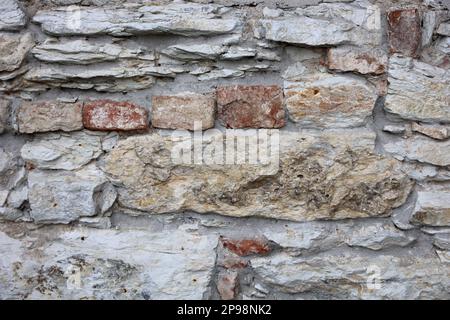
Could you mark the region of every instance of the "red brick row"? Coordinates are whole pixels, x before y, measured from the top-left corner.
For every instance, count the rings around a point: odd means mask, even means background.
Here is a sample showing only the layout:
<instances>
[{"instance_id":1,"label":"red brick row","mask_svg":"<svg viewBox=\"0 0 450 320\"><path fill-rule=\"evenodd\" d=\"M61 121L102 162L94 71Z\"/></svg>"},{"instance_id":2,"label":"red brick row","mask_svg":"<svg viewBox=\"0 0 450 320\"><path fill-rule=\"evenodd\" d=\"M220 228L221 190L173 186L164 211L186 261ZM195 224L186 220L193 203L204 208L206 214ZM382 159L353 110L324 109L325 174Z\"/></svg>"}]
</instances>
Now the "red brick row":
<instances>
[{"instance_id":1,"label":"red brick row","mask_svg":"<svg viewBox=\"0 0 450 320\"><path fill-rule=\"evenodd\" d=\"M183 93L169 96L155 96L152 100L152 124L154 128L195 130L194 124L199 122L203 130L214 127L216 116L220 123L228 128L279 128L285 125L285 111L283 105L283 91L279 86L245 85L218 87L216 94ZM78 130L83 127L91 130L108 131L126 131L145 130L149 128L148 111L141 106L127 101L98 100L82 103L65 103L57 101L52 102L24 103L18 113L19 132L28 133L63 130L68 131ZM82 117L78 116L81 109Z\"/></svg>"}]
</instances>

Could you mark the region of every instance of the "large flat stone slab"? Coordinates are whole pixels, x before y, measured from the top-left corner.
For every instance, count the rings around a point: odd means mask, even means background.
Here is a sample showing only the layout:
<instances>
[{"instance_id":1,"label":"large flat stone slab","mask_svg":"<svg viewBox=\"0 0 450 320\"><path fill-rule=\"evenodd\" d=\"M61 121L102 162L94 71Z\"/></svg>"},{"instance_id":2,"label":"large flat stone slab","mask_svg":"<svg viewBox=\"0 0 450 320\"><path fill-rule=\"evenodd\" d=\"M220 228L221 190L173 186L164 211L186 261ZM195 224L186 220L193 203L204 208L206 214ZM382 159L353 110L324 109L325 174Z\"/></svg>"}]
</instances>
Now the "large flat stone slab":
<instances>
[{"instance_id":1,"label":"large flat stone slab","mask_svg":"<svg viewBox=\"0 0 450 320\"><path fill-rule=\"evenodd\" d=\"M450 123L450 71L442 68L435 67L413 59L396 55L390 58L389 65L388 79L389 83L388 92L385 103L385 110L388 112L408 120L416 120L426 122L435 122Z\"/></svg>"},{"instance_id":2,"label":"large flat stone slab","mask_svg":"<svg viewBox=\"0 0 450 320\"><path fill-rule=\"evenodd\" d=\"M150 232L146 230L103 230L88 228L75 228L61 226L52 228L41 228L32 234L33 239L48 239L30 248L25 241L12 238L5 233L0 232L0 252L2 256L0 267L0 299L67 299L71 300L98 299L194 299L199 300L207 296L215 264L217 236L198 234L179 229Z\"/></svg>"},{"instance_id":3,"label":"large flat stone slab","mask_svg":"<svg viewBox=\"0 0 450 320\"><path fill-rule=\"evenodd\" d=\"M381 41L380 10L377 6L371 4L367 1L359 1L358 5L345 3L323 3L319 5L305 8L299 8L294 11L270 10L266 10L261 23L265 32L265 38L269 40L300 45L315 46L333 46L346 44L361 45L379 45Z\"/></svg>"},{"instance_id":4,"label":"large flat stone slab","mask_svg":"<svg viewBox=\"0 0 450 320\"><path fill-rule=\"evenodd\" d=\"M225 142L223 134L215 130L206 132L202 146L198 136L193 141L190 136L164 136L157 133L129 138L122 141L106 156L104 170L118 188L120 205L129 208L153 214L179 212L190 210L202 213L215 213L235 217L255 216L302 221L320 219L340 219L389 215L392 209L403 204L411 188L411 182L401 171L399 161L373 154L375 134L364 129L356 130L331 130L322 134L312 133L280 132L279 147L275 131L265 136L263 131L244 131L233 133L225 139L234 142L234 135L239 137L234 154L229 150L221 151ZM257 158L258 151L260 155L270 155L265 159ZM245 146L245 139L255 139ZM250 149L256 146L258 136L260 148ZM269 154L266 147L274 152Z\"/></svg>"},{"instance_id":5,"label":"large flat stone slab","mask_svg":"<svg viewBox=\"0 0 450 320\"><path fill-rule=\"evenodd\" d=\"M30 214L35 223L60 224L65 224L75 221L81 217L86 217L93 216L104 213L112 206L116 198L116 193L114 189L100 170L95 167L95 164L91 164L76 171L62 171L40 170L36 169L30 172L28 176L29 200L31 210Z\"/></svg>"},{"instance_id":6,"label":"large flat stone slab","mask_svg":"<svg viewBox=\"0 0 450 320\"><path fill-rule=\"evenodd\" d=\"M405 252L401 255L382 254L374 255L367 255L362 252L353 251L336 254L327 253L310 257L293 257L287 253L281 253L268 257L258 257L251 260L251 265L264 284L274 287L280 292L318 299L449 299L450 269L447 265L442 263L434 253L424 256L419 256L412 253Z\"/></svg>"},{"instance_id":7,"label":"large flat stone slab","mask_svg":"<svg viewBox=\"0 0 450 320\"><path fill-rule=\"evenodd\" d=\"M34 17L33 22L40 24L44 32L54 35L64 36L73 35L98 35L105 34L117 36L126 36L148 34L173 34L187 36L212 35L223 34L233 32L240 24L240 19L232 17L223 17L221 13L223 6L175 3L158 6L136 5L135 6L97 7L60 8L38 11Z\"/></svg>"}]
</instances>

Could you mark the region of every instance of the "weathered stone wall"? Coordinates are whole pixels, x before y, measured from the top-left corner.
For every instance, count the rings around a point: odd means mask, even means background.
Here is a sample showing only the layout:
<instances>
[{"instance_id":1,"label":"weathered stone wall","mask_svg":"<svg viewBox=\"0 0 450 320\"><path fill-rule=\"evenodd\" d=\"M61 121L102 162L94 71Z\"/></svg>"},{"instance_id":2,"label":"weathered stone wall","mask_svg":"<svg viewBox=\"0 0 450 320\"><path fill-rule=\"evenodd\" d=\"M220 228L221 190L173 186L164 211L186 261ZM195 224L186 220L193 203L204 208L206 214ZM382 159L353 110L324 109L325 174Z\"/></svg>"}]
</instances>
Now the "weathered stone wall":
<instances>
[{"instance_id":1,"label":"weathered stone wall","mask_svg":"<svg viewBox=\"0 0 450 320\"><path fill-rule=\"evenodd\" d=\"M450 299L450 2L446 0L251 0L183 1L117 0L0 0L0 298L5 299L216 299L334 299ZM260 159L264 153L271 154L267 162Z\"/></svg>"}]
</instances>

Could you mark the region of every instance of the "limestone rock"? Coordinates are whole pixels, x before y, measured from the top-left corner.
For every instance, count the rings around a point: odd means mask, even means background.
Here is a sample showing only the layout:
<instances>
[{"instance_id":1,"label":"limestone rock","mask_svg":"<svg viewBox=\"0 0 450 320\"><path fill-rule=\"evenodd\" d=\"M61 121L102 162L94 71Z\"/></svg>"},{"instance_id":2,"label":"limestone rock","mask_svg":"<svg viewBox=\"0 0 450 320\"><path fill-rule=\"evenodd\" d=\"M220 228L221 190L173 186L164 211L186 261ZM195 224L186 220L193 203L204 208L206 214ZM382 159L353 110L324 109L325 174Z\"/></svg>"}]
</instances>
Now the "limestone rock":
<instances>
[{"instance_id":1,"label":"limestone rock","mask_svg":"<svg viewBox=\"0 0 450 320\"><path fill-rule=\"evenodd\" d=\"M324 3L316 6L312 6L302 9L298 9L293 12L278 12L276 17L266 11L265 16L261 22L265 32L265 38L269 40L309 46L333 46L347 44L358 45L377 45L381 43L380 9L366 1L360 1L358 5L339 3Z\"/></svg>"},{"instance_id":2,"label":"limestone rock","mask_svg":"<svg viewBox=\"0 0 450 320\"><path fill-rule=\"evenodd\" d=\"M437 141L424 137L416 136L408 139L403 139L389 142L384 145L384 149L399 159L403 159L436 165L439 166L446 166L450 165L450 154L448 151L450 147L450 141Z\"/></svg>"},{"instance_id":3,"label":"limestone rock","mask_svg":"<svg viewBox=\"0 0 450 320\"><path fill-rule=\"evenodd\" d=\"M301 80L308 71L304 64L300 62L296 62L295 64L289 65L283 73L282 76L283 79L291 81L296 81Z\"/></svg>"},{"instance_id":4,"label":"limestone rock","mask_svg":"<svg viewBox=\"0 0 450 320\"><path fill-rule=\"evenodd\" d=\"M388 112L399 116L404 119L428 122L435 122L450 123L450 75L449 71L441 68L434 67L419 61L399 56L394 56L390 58L389 71L389 86L385 104L385 108Z\"/></svg>"},{"instance_id":5,"label":"limestone rock","mask_svg":"<svg viewBox=\"0 0 450 320\"><path fill-rule=\"evenodd\" d=\"M337 221L332 224L325 222L312 221L310 222L296 223L294 222L264 226L257 229L265 238L280 247L284 251L296 255L308 252L321 252L329 249L348 246L365 248L377 251L383 249L395 247L403 247L412 243L417 238L394 227L392 223L385 221Z\"/></svg>"},{"instance_id":6,"label":"limestone rock","mask_svg":"<svg viewBox=\"0 0 450 320\"><path fill-rule=\"evenodd\" d=\"M30 33L18 34L12 34L2 33L0 36L0 72L11 72L18 69L22 64L27 54L34 44L34 40Z\"/></svg>"},{"instance_id":7,"label":"limestone rock","mask_svg":"<svg viewBox=\"0 0 450 320\"><path fill-rule=\"evenodd\" d=\"M419 191L417 201L414 210L412 221L413 223L428 226L450 226L450 187L446 190L431 190Z\"/></svg>"},{"instance_id":8,"label":"limestone rock","mask_svg":"<svg viewBox=\"0 0 450 320\"><path fill-rule=\"evenodd\" d=\"M62 6L76 5L93 6L101 6L109 4L113 4L117 5L122 4L126 2L131 3L139 3L143 1L141 0L43 0L53 5Z\"/></svg>"},{"instance_id":9,"label":"limestone rock","mask_svg":"<svg viewBox=\"0 0 450 320\"><path fill-rule=\"evenodd\" d=\"M9 207L17 209L20 209L24 202L28 200L28 187L23 185L11 191L8 196L7 203Z\"/></svg>"},{"instance_id":10,"label":"limestone rock","mask_svg":"<svg viewBox=\"0 0 450 320\"><path fill-rule=\"evenodd\" d=\"M418 56L422 40L422 33L420 11L416 8L408 8L404 9L396 9L389 11L387 15L389 28L388 29L390 49L391 53L400 53L404 55L414 57Z\"/></svg>"},{"instance_id":11,"label":"limestone rock","mask_svg":"<svg viewBox=\"0 0 450 320\"><path fill-rule=\"evenodd\" d=\"M406 127L402 125L386 125L383 127L383 131L395 134L402 134L406 132Z\"/></svg>"},{"instance_id":12,"label":"limestone rock","mask_svg":"<svg viewBox=\"0 0 450 320\"><path fill-rule=\"evenodd\" d=\"M226 141L238 141L236 148L232 147L223 153L224 137L220 132L214 131L205 136L202 143L199 137L183 136L163 136L157 133L124 139L106 156L104 169L118 188L120 205L132 209L154 213L182 212L188 210L203 213L213 212L223 215L240 217L255 216L302 221L321 219L337 219L389 215L392 209L403 204L411 188L411 181L400 171L400 164L395 160L373 155L375 135L367 130L341 130L317 133L280 132L279 145L274 132L262 130L258 132L227 132ZM241 146L249 136L258 137L260 143L250 140L248 151ZM193 147L198 151L192 154Z\"/></svg>"},{"instance_id":13,"label":"limestone rock","mask_svg":"<svg viewBox=\"0 0 450 320\"><path fill-rule=\"evenodd\" d=\"M79 217L93 216L107 212L113 204L116 198L116 193L100 170L96 168L94 164L92 164L76 171L45 171L36 169L30 172L28 176L29 200L31 211L30 215L36 223L43 224L43 223L66 224L81 218Z\"/></svg>"},{"instance_id":14,"label":"limestone rock","mask_svg":"<svg viewBox=\"0 0 450 320\"><path fill-rule=\"evenodd\" d=\"M345 46L343 47L332 48L328 49L328 67L333 70L357 72L363 74L382 74L387 70L388 58L386 53L379 49L363 49L356 47L351 47Z\"/></svg>"},{"instance_id":15,"label":"limestone rock","mask_svg":"<svg viewBox=\"0 0 450 320\"><path fill-rule=\"evenodd\" d=\"M65 41L61 42L53 40L48 40L45 42L35 47L32 51L33 56L38 60L49 63L73 64L88 65L103 62L109 62L121 59L155 60L154 54L146 53L141 49L128 49L116 44L106 43L102 44L84 40Z\"/></svg>"},{"instance_id":16,"label":"limestone rock","mask_svg":"<svg viewBox=\"0 0 450 320\"><path fill-rule=\"evenodd\" d=\"M83 129L82 118L82 103L66 103L55 100L55 101L32 102L24 101L20 107L17 114L17 121L20 133L30 133L54 131L73 131Z\"/></svg>"},{"instance_id":17,"label":"limestone rock","mask_svg":"<svg viewBox=\"0 0 450 320\"><path fill-rule=\"evenodd\" d=\"M171 3L158 6L147 6L91 7L80 7L70 10L60 8L38 11L32 20L36 23L40 24L44 32L54 35L97 35L106 34L116 36L125 36L145 34L162 34L166 33L187 36L214 35L233 32L241 23L238 18L221 16L222 7L214 5L202 5L190 3Z\"/></svg>"},{"instance_id":18,"label":"limestone rock","mask_svg":"<svg viewBox=\"0 0 450 320\"><path fill-rule=\"evenodd\" d=\"M437 30L440 24L445 21L450 17L447 10L431 10L427 11L425 9L422 13L422 47L428 47L432 43L433 39L433 35L437 33Z\"/></svg>"},{"instance_id":19,"label":"limestone rock","mask_svg":"<svg viewBox=\"0 0 450 320\"><path fill-rule=\"evenodd\" d=\"M259 49L258 47L256 58L260 60L279 61L281 61L280 53L278 51L274 51L266 49Z\"/></svg>"},{"instance_id":20,"label":"limestone rock","mask_svg":"<svg viewBox=\"0 0 450 320\"><path fill-rule=\"evenodd\" d=\"M220 58L224 60L237 60L245 58L251 58L256 56L256 50L252 48L247 48L235 46L231 46L233 47L228 48L227 52L223 53Z\"/></svg>"},{"instance_id":21,"label":"limestone rock","mask_svg":"<svg viewBox=\"0 0 450 320\"><path fill-rule=\"evenodd\" d=\"M201 129L205 130L214 127L215 117L215 98L211 95L206 95L189 92L186 92L175 95L167 96L153 96L152 101L152 126L157 128L170 129L179 129L190 130ZM195 128L195 122L201 123L201 128Z\"/></svg>"},{"instance_id":22,"label":"limestone rock","mask_svg":"<svg viewBox=\"0 0 450 320\"><path fill-rule=\"evenodd\" d=\"M436 250L436 254L437 254L441 262L446 264L450 263L450 251L446 250Z\"/></svg>"},{"instance_id":23,"label":"limestone rock","mask_svg":"<svg viewBox=\"0 0 450 320\"><path fill-rule=\"evenodd\" d=\"M442 232L444 233L437 234L433 236L433 245L438 248L442 250L445 250L450 251L450 233L446 233Z\"/></svg>"},{"instance_id":24,"label":"limestone rock","mask_svg":"<svg viewBox=\"0 0 450 320\"><path fill-rule=\"evenodd\" d=\"M10 102L8 100L0 99L0 134L1 134L5 131L6 131L8 125L9 111Z\"/></svg>"},{"instance_id":25,"label":"limestone rock","mask_svg":"<svg viewBox=\"0 0 450 320\"><path fill-rule=\"evenodd\" d=\"M227 128L279 128L285 126L285 112L283 106L283 94L280 86L270 86L256 85L252 86L236 85L234 86L226 86L218 87L217 92L218 120Z\"/></svg>"},{"instance_id":26,"label":"limestone rock","mask_svg":"<svg viewBox=\"0 0 450 320\"><path fill-rule=\"evenodd\" d=\"M412 243L415 239L415 237L406 235L403 231L398 230L393 224L381 223L372 223L364 225L360 227L353 227L347 228L346 233L343 237L346 244L352 247L362 247L374 250L380 250L388 247L395 246L403 247Z\"/></svg>"},{"instance_id":27,"label":"limestone rock","mask_svg":"<svg viewBox=\"0 0 450 320\"><path fill-rule=\"evenodd\" d=\"M4 149L3 144L0 147L0 191L6 191L9 195L9 191L20 187L25 180L26 176L26 171L21 163L21 159L16 155L10 151Z\"/></svg>"},{"instance_id":28,"label":"limestone rock","mask_svg":"<svg viewBox=\"0 0 450 320\"><path fill-rule=\"evenodd\" d=\"M84 217L79 219L79 224L82 226L90 227L91 228L106 229L110 229L112 225L111 223L111 219L108 217Z\"/></svg>"},{"instance_id":29,"label":"limestone rock","mask_svg":"<svg viewBox=\"0 0 450 320\"><path fill-rule=\"evenodd\" d=\"M443 140L447 139L450 135L449 129L447 127L443 126L420 124L414 122L412 125L412 131L417 132L435 139L439 140Z\"/></svg>"},{"instance_id":30,"label":"limestone rock","mask_svg":"<svg viewBox=\"0 0 450 320\"><path fill-rule=\"evenodd\" d=\"M310 76L303 76L303 81L293 82L285 81L285 87L286 107L291 120L302 125L303 127L336 128L355 127L363 125L368 117L371 116L377 97L375 90L369 83L362 79L348 76L338 75L322 74L318 73Z\"/></svg>"},{"instance_id":31,"label":"limestone rock","mask_svg":"<svg viewBox=\"0 0 450 320\"><path fill-rule=\"evenodd\" d=\"M19 30L25 26L27 21L26 22L26 17L25 13L21 9L17 0L0 0L0 6L2 9L0 12L0 31L6 30L7 31L12 31Z\"/></svg>"},{"instance_id":32,"label":"limestone rock","mask_svg":"<svg viewBox=\"0 0 450 320\"><path fill-rule=\"evenodd\" d=\"M437 31L438 34L445 36L450 36L450 23L441 23Z\"/></svg>"},{"instance_id":33,"label":"limestone rock","mask_svg":"<svg viewBox=\"0 0 450 320\"><path fill-rule=\"evenodd\" d=\"M437 13L434 11L428 11L423 13L422 22L422 33L421 37L422 41L422 47L426 47L430 45L432 41L432 39L435 29L437 26Z\"/></svg>"},{"instance_id":34,"label":"limestone rock","mask_svg":"<svg viewBox=\"0 0 450 320\"><path fill-rule=\"evenodd\" d=\"M208 295L210 282L212 278L216 255L214 250L217 244L217 237L195 234L178 229L149 232L145 230L104 230L88 228L75 228L61 226L40 228L31 235L35 238L50 239L40 244L36 243L34 248L26 248L26 242L11 238L4 233L0 232L2 263L0 267L0 299L73 299L77 300L94 299L201 299Z\"/></svg>"},{"instance_id":35,"label":"limestone rock","mask_svg":"<svg viewBox=\"0 0 450 320\"><path fill-rule=\"evenodd\" d=\"M146 109L142 107L132 103L124 101L102 100L95 100L97 101L86 102L83 107L83 123L84 127L91 130L110 131L122 131L143 130L148 129L148 113Z\"/></svg>"},{"instance_id":36,"label":"limestone rock","mask_svg":"<svg viewBox=\"0 0 450 320\"><path fill-rule=\"evenodd\" d=\"M244 71L231 69L216 69L204 74L202 74L197 78L201 81L208 81L215 80L223 78L239 78L244 76Z\"/></svg>"},{"instance_id":37,"label":"limestone rock","mask_svg":"<svg viewBox=\"0 0 450 320\"><path fill-rule=\"evenodd\" d=\"M381 254L373 256L368 256L361 252L353 251L333 254L327 253L310 257L293 257L285 253L281 253L268 257L256 257L251 260L251 265L264 284L276 288L279 292L298 295L297 297L321 299L449 299L450 285L450 269L439 260L435 255L419 256L413 252L400 255Z\"/></svg>"},{"instance_id":38,"label":"limestone rock","mask_svg":"<svg viewBox=\"0 0 450 320\"><path fill-rule=\"evenodd\" d=\"M450 4L443 0L423 0L423 3L433 8L440 9L449 9L450 11Z\"/></svg>"},{"instance_id":39,"label":"limestone rock","mask_svg":"<svg viewBox=\"0 0 450 320\"><path fill-rule=\"evenodd\" d=\"M75 88L85 90L93 89L97 91L116 92L130 91L139 90L151 87L155 81L154 76L165 77L173 77L177 74L170 68L153 66L153 64L144 62L137 65L132 62L122 62L124 63L115 64L111 66L99 65L92 66L82 71L76 66L41 65L32 69L25 75L25 79L29 82L29 86L32 87L37 83L52 87Z\"/></svg>"},{"instance_id":40,"label":"limestone rock","mask_svg":"<svg viewBox=\"0 0 450 320\"><path fill-rule=\"evenodd\" d=\"M189 45L179 44L168 47L161 52L168 56L173 58L187 61L204 60L212 60L217 59L219 55L223 53L227 49L221 45L209 44L193 44Z\"/></svg>"},{"instance_id":41,"label":"limestone rock","mask_svg":"<svg viewBox=\"0 0 450 320\"><path fill-rule=\"evenodd\" d=\"M440 39L436 42L436 49L441 52L448 56L450 55L450 36L448 37L444 37Z\"/></svg>"},{"instance_id":42,"label":"limestone rock","mask_svg":"<svg viewBox=\"0 0 450 320\"><path fill-rule=\"evenodd\" d=\"M81 168L82 166L99 157L101 153L101 137L83 132L79 132L71 134L53 134L38 136L31 142L26 143L23 147L21 151L22 158L38 168L45 169L52 169L71 170Z\"/></svg>"},{"instance_id":43,"label":"limestone rock","mask_svg":"<svg viewBox=\"0 0 450 320\"><path fill-rule=\"evenodd\" d=\"M4 222L5 221L10 221L17 222L24 218L24 213L22 210L14 209L16 208L4 207L0 207L0 221Z\"/></svg>"}]
</instances>

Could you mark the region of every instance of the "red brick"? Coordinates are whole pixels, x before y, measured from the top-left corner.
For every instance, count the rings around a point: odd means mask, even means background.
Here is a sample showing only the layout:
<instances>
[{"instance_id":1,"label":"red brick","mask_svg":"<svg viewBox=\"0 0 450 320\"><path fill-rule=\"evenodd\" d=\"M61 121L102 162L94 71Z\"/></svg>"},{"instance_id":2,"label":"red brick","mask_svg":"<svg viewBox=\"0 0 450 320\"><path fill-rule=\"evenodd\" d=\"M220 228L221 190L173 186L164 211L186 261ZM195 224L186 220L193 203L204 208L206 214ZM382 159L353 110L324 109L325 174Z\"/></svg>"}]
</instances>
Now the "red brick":
<instances>
[{"instance_id":1,"label":"red brick","mask_svg":"<svg viewBox=\"0 0 450 320\"><path fill-rule=\"evenodd\" d=\"M194 130L194 122L200 122L203 130L204 130L214 127L215 117L215 98L209 94L198 94L187 92L176 95L166 96L154 96L152 99L152 126L157 128L170 129L177 129Z\"/></svg>"},{"instance_id":2,"label":"red brick","mask_svg":"<svg viewBox=\"0 0 450 320\"><path fill-rule=\"evenodd\" d=\"M240 256L246 256L254 254L266 254L270 252L271 248L267 241L259 239L249 239L235 240L223 238L221 239L223 247L236 254Z\"/></svg>"},{"instance_id":3,"label":"red brick","mask_svg":"<svg viewBox=\"0 0 450 320\"><path fill-rule=\"evenodd\" d=\"M19 132L24 133L49 132L54 131L66 131L66 132L79 130L83 128L82 119L82 103L66 103L58 101L46 101L32 102L24 101L19 108L17 114L17 120Z\"/></svg>"},{"instance_id":4,"label":"red brick","mask_svg":"<svg viewBox=\"0 0 450 320\"><path fill-rule=\"evenodd\" d=\"M222 124L228 128L279 128L285 126L285 112L283 106L283 94L280 86L271 86L255 85L251 86L241 85L219 87L217 91L218 118Z\"/></svg>"},{"instance_id":5,"label":"red brick","mask_svg":"<svg viewBox=\"0 0 450 320\"><path fill-rule=\"evenodd\" d=\"M99 100L85 103L83 110L83 121L84 127L91 130L110 131L120 131L143 130L148 128L148 114L145 109L129 102L124 102L108 100Z\"/></svg>"},{"instance_id":6,"label":"red brick","mask_svg":"<svg viewBox=\"0 0 450 320\"><path fill-rule=\"evenodd\" d=\"M390 49L391 53L400 53L407 56L417 57L419 54L421 43L421 20L419 11L415 8L411 8L407 9L399 9L388 11L388 29Z\"/></svg>"}]
</instances>

